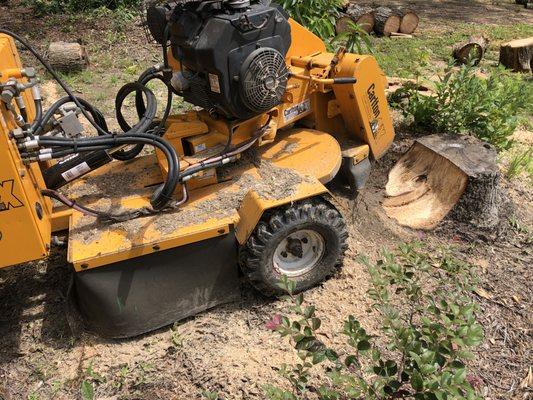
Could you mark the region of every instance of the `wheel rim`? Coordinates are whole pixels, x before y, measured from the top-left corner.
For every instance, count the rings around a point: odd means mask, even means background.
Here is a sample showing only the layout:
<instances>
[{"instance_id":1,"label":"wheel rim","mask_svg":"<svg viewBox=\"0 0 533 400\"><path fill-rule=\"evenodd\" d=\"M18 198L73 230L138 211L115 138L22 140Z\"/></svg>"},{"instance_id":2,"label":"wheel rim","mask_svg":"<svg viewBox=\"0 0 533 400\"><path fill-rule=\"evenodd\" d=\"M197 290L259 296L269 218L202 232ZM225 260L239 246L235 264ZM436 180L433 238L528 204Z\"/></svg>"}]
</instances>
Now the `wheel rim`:
<instances>
[{"instance_id":1,"label":"wheel rim","mask_svg":"<svg viewBox=\"0 0 533 400\"><path fill-rule=\"evenodd\" d=\"M291 277L298 277L314 269L321 260L325 252L325 241L322 235L315 231L311 230L301 230L288 235L277 247L273 257L274 267L284 275Z\"/></svg>"}]
</instances>

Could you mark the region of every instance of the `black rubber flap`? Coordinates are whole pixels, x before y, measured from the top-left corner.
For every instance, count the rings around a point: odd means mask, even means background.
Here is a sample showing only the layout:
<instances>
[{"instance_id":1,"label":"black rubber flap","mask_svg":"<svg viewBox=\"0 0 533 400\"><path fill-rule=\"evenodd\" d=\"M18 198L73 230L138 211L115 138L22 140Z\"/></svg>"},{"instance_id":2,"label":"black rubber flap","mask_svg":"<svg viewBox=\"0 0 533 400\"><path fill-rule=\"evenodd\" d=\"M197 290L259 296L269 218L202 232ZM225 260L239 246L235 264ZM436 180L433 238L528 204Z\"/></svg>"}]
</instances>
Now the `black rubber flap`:
<instances>
[{"instance_id":1,"label":"black rubber flap","mask_svg":"<svg viewBox=\"0 0 533 400\"><path fill-rule=\"evenodd\" d=\"M112 338L124 338L137 336L162 327L222 304L237 300L240 296L240 287L237 260L237 243L233 233L222 237L216 238L110 265L81 273L75 274L75 299L88 328L102 336Z\"/></svg>"}]
</instances>

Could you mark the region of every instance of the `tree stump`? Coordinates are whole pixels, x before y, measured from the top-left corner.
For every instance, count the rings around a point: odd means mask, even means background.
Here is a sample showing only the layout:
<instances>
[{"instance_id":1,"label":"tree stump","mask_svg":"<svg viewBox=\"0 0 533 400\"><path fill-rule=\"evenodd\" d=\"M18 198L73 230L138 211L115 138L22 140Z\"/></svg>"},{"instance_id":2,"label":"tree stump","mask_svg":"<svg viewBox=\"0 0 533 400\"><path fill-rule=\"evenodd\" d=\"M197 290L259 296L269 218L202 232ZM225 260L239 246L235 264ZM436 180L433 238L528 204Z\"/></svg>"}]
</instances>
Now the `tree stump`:
<instances>
[{"instance_id":1,"label":"tree stump","mask_svg":"<svg viewBox=\"0 0 533 400\"><path fill-rule=\"evenodd\" d=\"M401 19L400 25L399 32L405 34L411 34L415 32L418 27L419 23L419 17L416 12L411 9L403 7L399 7L394 9L394 11Z\"/></svg>"},{"instance_id":2,"label":"tree stump","mask_svg":"<svg viewBox=\"0 0 533 400\"><path fill-rule=\"evenodd\" d=\"M516 40L503 44L500 49L500 64L504 65L507 68L511 69L516 72L532 72L533 62L533 37L524 39Z\"/></svg>"},{"instance_id":3,"label":"tree stump","mask_svg":"<svg viewBox=\"0 0 533 400\"><path fill-rule=\"evenodd\" d=\"M475 65L478 65L483 58L486 50L488 48L489 42L484 36L472 36L465 42L459 43L453 46L453 56L456 61L460 64L466 64L469 60L473 60Z\"/></svg>"},{"instance_id":4,"label":"tree stump","mask_svg":"<svg viewBox=\"0 0 533 400\"><path fill-rule=\"evenodd\" d=\"M49 47L48 52L48 62L54 69L63 72L73 72L80 71L88 67L89 63L89 59L85 47L78 43L58 42L52 42Z\"/></svg>"},{"instance_id":5,"label":"tree stump","mask_svg":"<svg viewBox=\"0 0 533 400\"><path fill-rule=\"evenodd\" d=\"M351 4L347 9L345 13L337 20L336 25L336 30L337 34L347 33L351 31L351 24L355 23L368 33L372 32L375 23L375 19L373 10L369 7L365 7L355 4Z\"/></svg>"},{"instance_id":6,"label":"tree stump","mask_svg":"<svg viewBox=\"0 0 533 400\"><path fill-rule=\"evenodd\" d=\"M375 17L375 23L374 30L378 35L385 36L389 36L393 32L398 32L400 28L401 19L391 8L385 7L379 7L374 11Z\"/></svg>"},{"instance_id":7,"label":"tree stump","mask_svg":"<svg viewBox=\"0 0 533 400\"><path fill-rule=\"evenodd\" d=\"M434 229L449 213L453 218L480 228L494 228L500 222L499 213L501 198L499 186L500 174L497 164L497 152L493 147L471 136L445 135L430 135L417 140L413 147L403 156L395 167L391 170L386 188L387 197L383 202L383 206L388 216L396 219L400 225L427 230Z\"/></svg>"}]
</instances>

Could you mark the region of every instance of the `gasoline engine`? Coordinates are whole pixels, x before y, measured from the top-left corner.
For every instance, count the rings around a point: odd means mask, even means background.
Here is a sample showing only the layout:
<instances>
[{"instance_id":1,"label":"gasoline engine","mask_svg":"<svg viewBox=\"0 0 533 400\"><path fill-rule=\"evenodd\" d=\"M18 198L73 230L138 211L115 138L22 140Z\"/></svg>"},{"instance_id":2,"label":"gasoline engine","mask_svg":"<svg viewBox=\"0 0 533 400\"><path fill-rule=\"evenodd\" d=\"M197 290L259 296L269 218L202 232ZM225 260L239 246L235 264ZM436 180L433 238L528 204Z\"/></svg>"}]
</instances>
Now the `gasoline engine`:
<instances>
[{"instance_id":1,"label":"gasoline engine","mask_svg":"<svg viewBox=\"0 0 533 400\"><path fill-rule=\"evenodd\" d=\"M279 104L286 90L289 73L285 59L288 50L291 44L291 30L288 20L288 16L283 9L276 5L252 4L248 1L234 0L224 1L191 1L164 6L149 7L147 18L148 27L156 40L161 43L170 42L173 58L179 62L179 72L173 73L172 86L187 102L206 109L212 114L234 119L247 119L265 112Z\"/></svg>"}]
</instances>

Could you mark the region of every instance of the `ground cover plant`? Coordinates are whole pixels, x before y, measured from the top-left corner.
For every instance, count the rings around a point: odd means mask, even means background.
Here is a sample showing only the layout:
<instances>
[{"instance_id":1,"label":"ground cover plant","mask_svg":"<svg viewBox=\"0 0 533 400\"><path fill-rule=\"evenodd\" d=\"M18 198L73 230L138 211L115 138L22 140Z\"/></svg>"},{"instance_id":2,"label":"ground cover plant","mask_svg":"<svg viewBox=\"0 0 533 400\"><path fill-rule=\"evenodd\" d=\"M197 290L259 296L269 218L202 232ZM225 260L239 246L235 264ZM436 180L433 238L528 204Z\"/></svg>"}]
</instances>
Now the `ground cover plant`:
<instances>
[{"instance_id":1,"label":"ground cover plant","mask_svg":"<svg viewBox=\"0 0 533 400\"><path fill-rule=\"evenodd\" d=\"M271 386L266 387L267 396L272 400L304 399L311 390L322 400L353 399L389 399L408 398L433 400L454 399L480 399L476 388L481 380L468 373L466 362L474 357L471 350L482 343L484 336L482 327L475 321L479 306L471 297L475 282L473 266L459 260L444 249L436 256L431 256L419 244L405 244L393 252L384 251L376 263L364 257L360 258L370 274L372 285L367 294L374 302L373 307L381 319L381 332L371 335L354 316L347 317L342 333L346 338L350 350L342 352L331 348L322 342L319 335L321 323L319 306L307 304L303 294L293 295L294 284L286 278L279 285L288 292L288 314L275 316L266 326L291 340L299 359L297 365L281 365L280 373L290 383L291 391ZM326 382L318 385L311 378L311 370L319 365L325 365Z\"/></svg>"}]
</instances>

